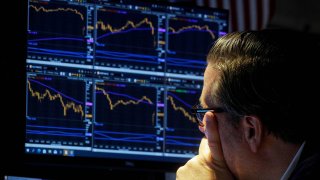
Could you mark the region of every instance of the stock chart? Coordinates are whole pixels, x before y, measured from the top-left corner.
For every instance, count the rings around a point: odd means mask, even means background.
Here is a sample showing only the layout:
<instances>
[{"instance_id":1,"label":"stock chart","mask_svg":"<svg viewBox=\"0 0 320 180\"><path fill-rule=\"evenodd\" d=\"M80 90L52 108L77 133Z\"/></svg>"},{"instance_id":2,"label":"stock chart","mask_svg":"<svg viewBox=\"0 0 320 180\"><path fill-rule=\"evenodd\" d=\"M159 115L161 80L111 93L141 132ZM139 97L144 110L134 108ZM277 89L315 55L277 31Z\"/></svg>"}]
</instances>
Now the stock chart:
<instances>
[{"instance_id":1,"label":"stock chart","mask_svg":"<svg viewBox=\"0 0 320 180\"><path fill-rule=\"evenodd\" d=\"M195 117L191 113L191 109L194 104L197 103L201 92L195 90L181 89L176 89L174 90L169 90L167 93L167 102L168 112L166 138L166 151L176 153L176 152L181 153L189 153L193 154L197 153L197 148L201 139L204 135L198 131L198 126L197 126Z\"/></svg>"},{"instance_id":2,"label":"stock chart","mask_svg":"<svg viewBox=\"0 0 320 180\"><path fill-rule=\"evenodd\" d=\"M85 133L85 127L82 122L85 115L84 103L85 83L82 81L63 79L59 79L48 76L30 76L27 81L27 125L27 138L31 141L38 141L40 140L47 143L56 143L72 145L83 144Z\"/></svg>"},{"instance_id":3,"label":"stock chart","mask_svg":"<svg viewBox=\"0 0 320 180\"><path fill-rule=\"evenodd\" d=\"M178 72L182 69L193 69L202 72L206 65L206 56L211 46L218 36L218 25L214 22L204 21L200 19L178 17L174 17L169 19L168 35L168 45L167 71L172 72Z\"/></svg>"},{"instance_id":4,"label":"stock chart","mask_svg":"<svg viewBox=\"0 0 320 180\"><path fill-rule=\"evenodd\" d=\"M99 157L112 157L145 160L158 160L176 162L181 162L197 154L199 144L203 134L199 132L195 117L191 113L190 109L198 100L201 93L203 77L203 72L206 66L206 55L212 45L218 37L226 33L228 29L228 12L224 10L213 9L209 10L198 7L187 7L121 0L109 1L51 1L29 0L28 5L26 56L26 138L25 145L27 153L67 152L72 151L72 156Z\"/></svg>"},{"instance_id":5,"label":"stock chart","mask_svg":"<svg viewBox=\"0 0 320 180\"><path fill-rule=\"evenodd\" d=\"M155 128L154 129L156 118L156 89L152 87L147 87L124 84L104 83L96 85L96 109L95 140L95 144L104 145L108 145L107 148L113 147L114 148L134 148L143 146L147 150L154 147L156 143Z\"/></svg>"},{"instance_id":6,"label":"stock chart","mask_svg":"<svg viewBox=\"0 0 320 180\"><path fill-rule=\"evenodd\" d=\"M119 65L124 65L131 66L144 64L154 65L158 65L157 54L156 50L158 33L157 17L153 15L143 14L126 10L110 9L102 8L97 11L97 21L95 25L97 31L96 48L96 62L99 63L107 62L110 64L115 63Z\"/></svg>"},{"instance_id":7,"label":"stock chart","mask_svg":"<svg viewBox=\"0 0 320 180\"><path fill-rule=\"evenodd\" d=\"M59 59L63 58L74 59L83 59L87 58L86 46L87 44L86 38L87 26L86 28L87 20L86 10L83 6L69 5L57 5L50 3L38 3L30 3L29 8L29 19L33 19L28 22L28 56L31 57L45 59Z\"/></svg>"}]
</instances>

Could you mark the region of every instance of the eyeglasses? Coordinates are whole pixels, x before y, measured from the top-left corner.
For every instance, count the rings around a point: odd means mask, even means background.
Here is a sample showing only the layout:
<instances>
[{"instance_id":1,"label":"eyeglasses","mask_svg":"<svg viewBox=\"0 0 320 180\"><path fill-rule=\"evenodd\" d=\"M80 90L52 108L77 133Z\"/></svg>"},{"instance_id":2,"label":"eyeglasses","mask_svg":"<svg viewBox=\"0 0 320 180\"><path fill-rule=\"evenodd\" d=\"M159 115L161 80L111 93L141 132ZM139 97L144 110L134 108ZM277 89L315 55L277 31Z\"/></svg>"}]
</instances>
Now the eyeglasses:
<instances>
[{"instance_id":1,"label":"eyeglasses","mask_svg":"<svg viewBox=\"0 0 320 180\"><path fill-rule=\"evenodd\" d=\"M197 121L197 124L200 126L204 126L202 121L203 121L205 113L211 111L209 112L220 113L224 112L226 111L222 108L201 108L203 107L199 104L195 105L194 105L191 110L193 115L194 115Z\"/></svg>"}]
</instances>

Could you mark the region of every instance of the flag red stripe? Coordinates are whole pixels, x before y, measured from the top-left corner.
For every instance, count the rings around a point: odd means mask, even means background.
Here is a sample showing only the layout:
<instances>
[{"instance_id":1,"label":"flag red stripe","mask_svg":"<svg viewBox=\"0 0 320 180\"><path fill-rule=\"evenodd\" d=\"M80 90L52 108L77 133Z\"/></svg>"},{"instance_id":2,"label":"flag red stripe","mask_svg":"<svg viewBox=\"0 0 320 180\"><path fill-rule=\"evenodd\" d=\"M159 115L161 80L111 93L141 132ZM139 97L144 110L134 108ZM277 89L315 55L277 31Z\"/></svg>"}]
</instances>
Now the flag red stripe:
<instances>
[{"instance_id":1,"label":"flag red stripe","mask_svg":"<svg viewBox=\"0 0 320 180\"><path fill-rule=\"evenodd\" d=\"M238 29L237 19L236 4L236 0L230 0L230 8L231 14L230 12L231 17L232 29L233 31L237 31Z\"/></svg>"},{"instance_id":2,"label":"flag red stripe","mask_svg":"<svg viewBox=\"0 0 320 180\"><path fill-rule=\"evenodd\" d=\"M199 2L196 4L200 4L207 7L220 8L225 9L229 8L230 21L229 23L232 31L243 30L253 30L264 29L273 16L275 12L276 0L268 0L265 2L262 0L230 0L227 2L224 0L192 0ZM269 3L269 7L265 7L263 3ZM241 7L237 7L237 4L243 5ZM230 7L224 7L224 4L228 6ZM238 9L242 7L244 9ZM263 17L267 15L269 17ZM265 11L269 11L268 13ZM242 23L244 24L237 24Z\"/></svg>"},{"instance_id":3,"label":"flag red stripe","mask_svg":"<svg viewBox=\"0 0 320 180\"><path fill-rule=\"evenodd\" d=\"M270 13L269 14L269 22L273 16L275 12L275 0L269 0L270 5L269 8Z\"/></svg>"},{"instance_id":4,"label":"flag red stripe","mask_svg":"<svg viewBox=\"0 0 320 180\"><path fill-rule=\"evenodd\" d=\"M204 3L205 8L206 7L210 7L210 2L209 1L211 0L205 0L203 1Z\"/></svg>"},{"instance_id":5,"label":"flag red stripe","mask_svg":"<svg viewBox=\"0 0 320 180\"><path fill-rule=\"evenodd\" d=\"M219 8L223 8L223 0L217 0L217 7Z\"/></svg>"},{"instance_id":6,"label":"flag red stripe","mask_svg":"<svg viewBox=\"0 0 320 180\"><path fill-rule=\"evenodd\" d=\"M257 0L257 9L256 7L257 15L257 25L258 29L262 29L263 15L263 9L262 0Z\"/></svg>"},{"instance_id":7,"label":"flag red stripe","mask_svg":"<svg viewBox=\"0 0 320 180\"><path fill-rule=\"evenodd\" d=\"M250 13L249 6L249 0L245 0L243 1L244 3L243 7L244 9L244 20L245 26L244 24L245 30L251 29L250 28L250 15L249 11Z\"/></svg>"}]
</instances>

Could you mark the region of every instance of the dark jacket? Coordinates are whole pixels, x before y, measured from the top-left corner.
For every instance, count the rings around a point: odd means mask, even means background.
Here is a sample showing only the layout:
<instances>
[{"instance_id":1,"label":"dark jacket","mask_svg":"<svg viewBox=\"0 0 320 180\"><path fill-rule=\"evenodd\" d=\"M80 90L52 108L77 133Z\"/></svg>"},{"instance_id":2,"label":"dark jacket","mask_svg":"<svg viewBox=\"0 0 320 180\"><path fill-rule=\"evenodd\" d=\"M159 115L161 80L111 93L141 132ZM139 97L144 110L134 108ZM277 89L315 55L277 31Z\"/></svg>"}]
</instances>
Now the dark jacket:
<instances>
[{"instance_id":1,"label":"dark jacket","mask_svg":"<svg viewBox=\"0 0 320 180\"><path fill-rule=\"evenodd\" d=\"M311 180L318 179L320 180L320 147L319 143L320 145L319 139L318 142L310 143L306 142L305 146L303 150L297 165L291 175L289 179L292 180Z\"/></svg>"}]
</instances>

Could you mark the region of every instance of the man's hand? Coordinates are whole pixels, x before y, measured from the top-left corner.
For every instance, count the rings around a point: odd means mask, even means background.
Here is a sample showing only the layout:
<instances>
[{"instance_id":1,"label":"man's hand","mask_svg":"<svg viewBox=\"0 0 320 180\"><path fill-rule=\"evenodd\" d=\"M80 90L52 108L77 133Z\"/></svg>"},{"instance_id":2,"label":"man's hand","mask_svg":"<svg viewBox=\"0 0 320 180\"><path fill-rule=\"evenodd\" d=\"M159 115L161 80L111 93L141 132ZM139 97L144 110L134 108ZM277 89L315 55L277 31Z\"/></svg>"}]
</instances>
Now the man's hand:
<instances>
[{"instance_id":1,"label":"man's hand","mask_svg":"<svg viewBox=\"0 0 320 180\"><path fill-rule=\"evenodd\" d=\"M201 141L199 149L199 155L195 156L190 160L183 166L178 169L177 174L177 180L181 179L185 180L198 179L208 179L228 180L234 179L233 175L228 168L223 155L218 128L217 120L212 112L206 112L204 119L204 126L199 129L206 134L207 139L203 138Z\"/></svg>"},{"instance_id":2,"label":"man's hand","mask_svg":"<svg viewBox=\"0 0 320 180\"><path fill-rule=\"evenodd\" d=\"M177 180L193 180L197 179L206 180L211 180L216 179L214 170L211 166L211 163L209 162L211 158L211 153L209 148L207 139L203 138L201 141L199 149L199 155L198 155L194 157L190 160L183 166L178 169L176 177Z\"/></svg>"}]
</instances>

